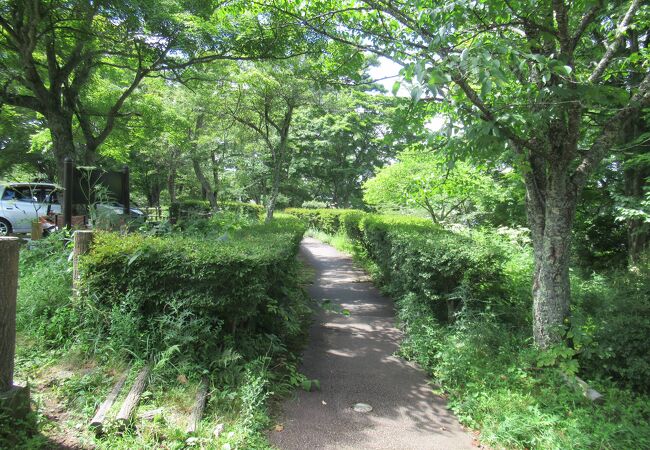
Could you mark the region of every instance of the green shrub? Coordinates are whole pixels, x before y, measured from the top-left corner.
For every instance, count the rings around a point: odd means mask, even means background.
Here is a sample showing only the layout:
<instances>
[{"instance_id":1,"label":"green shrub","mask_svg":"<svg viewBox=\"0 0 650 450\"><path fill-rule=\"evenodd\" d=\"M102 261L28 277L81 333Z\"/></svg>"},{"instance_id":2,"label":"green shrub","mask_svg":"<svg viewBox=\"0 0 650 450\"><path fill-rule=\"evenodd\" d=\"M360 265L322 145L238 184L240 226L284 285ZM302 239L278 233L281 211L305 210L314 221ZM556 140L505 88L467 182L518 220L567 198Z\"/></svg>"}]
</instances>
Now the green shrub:
<instances>
[{"instance_id":1,"label":"green shrub","mask_svg":"<svg viewBox=\"0 0 650 450\"><path fill-rule=\"evenodd\" d=\"M426 300L432 314L441 319L449 320L463 307L481 308L501 302L506 298L503 286L503 266L505 259L500 247L492 245L479 245L471 235L463 235L444 230L425 219L397 216L367 215L361 217L357 226L353 217L348 221L355 236L361 233L361 243L381 271L381 281L396 298L412 293Z\"/></svg>"},{"instance_id":2,"label":"green shrub","mask_svg":"<svg viewBox=\"0 0 650 450\"><path fill-rule=\"evenodd\" d=\"M208 218L214 213L208 201L201 200L189 199L172 203L169 209L169 217L172 222L177 222L184 219ZM234 212L238 213L243 216L255 219L259 218L264 212L264 208L260 205L250 203L226 201L222 201L217 204L219 211Z\"/></svg>"},{"instance_id":3,"label":"green shrub","mask_svg":"<svg viewBox=\"0 0 650 450\"><path fill-rule=\"evenodd\" d=\"M261 205L250 203L228 201L224 201L219 203L219 208L225 211L236 212L242 215L253 219L257 219L262 216L265 212L265 208Z\"/></svg>"},{"instance_id":4,"label":"green shrub","mask_svg":"<svg viewBox=\"0 0 650 450\"><path fill-rule=\"evenodd\" d=\"M240 348L254 336L276 336L283 342L289 342L299 334L306 310L295 276L295 256L305 228L297 220L280 215L272 223L251 226L222 237L208 239L199 235L170 234L159 238L135 234L121 236L111 233L97 234L90 254L83 258L85 300L85 327L95 341L107 340L115 351L127 351L141 358L146 358L165 349L174 349L185 358L198 364L208 364L215 353L227 343Z\"/></svg>"},{"instance_id":5,"label":"green shrub","mask_svg":"<svg viewBox=\"0 0 650 450\"><path fill-rule=\"evenodd\" d=\"M352 212L361 212L356 210L336 209L313 209L287 208L284 212L300 219L310 228L330 234L336 234L341 228L342 223L341 221L343 216Z\"/></svg>"},{"instance_id":6,"label":"green shrub","mask_svg":"<svg viewBox=\"0 0 650 450\"><path fill-rule=\"evenodd\" d=\"M232 233L260 222L259 219L240 214L239 212L225 211L219 211L213 213L208 217L187 218L179 221L176 224L169 232L174 231L180 231L187 235L199 235L204 237L213 238L219 237L226 233ZM159 232L159 230L154 229L156 234L165 234Z\"/></svg>"},{"instance_id":7,"label":"green shrub","mask_svg":"<svg viewBox=\"0 0 650 450\"><path fill-rule=\"evenodd\" d=\"M360 227L362 219L368 214L362 211L353 210L349 210L342 214L340 218L341 227L345 235L349 237L352 241L361 242L363 239L363 234Z\"/></svg>"},{"instance_id":8,"label":"green shrub","mask_svg":"<svg viewBox=\"0 0 650 450\"><path fill-rule=\"evenodd\" d=\"M170 221L175 222L182 219L204 217L208 217L212 211L208 201L199 200L195 200L183 200L172 203L169 208L169 213Z\"/></svg>"},{"instance_id":9,"label":"green shrub","mask_svg":"<svg viewBox=\"0 0 650 450\"><path fill-rule=\"evenodd\" d=\"M648 381L650 377L650 348L647 344L647 340L650 335L650 275L646 272L631 272L615 271L606 277L602 275L594 275L585 280L573 279L574 305L573 322L577 337L586 340L580 349L579 357L581 365L586 372L592 375L610 378L639 392L650 392Z\"/></svg>"}]
</instances>

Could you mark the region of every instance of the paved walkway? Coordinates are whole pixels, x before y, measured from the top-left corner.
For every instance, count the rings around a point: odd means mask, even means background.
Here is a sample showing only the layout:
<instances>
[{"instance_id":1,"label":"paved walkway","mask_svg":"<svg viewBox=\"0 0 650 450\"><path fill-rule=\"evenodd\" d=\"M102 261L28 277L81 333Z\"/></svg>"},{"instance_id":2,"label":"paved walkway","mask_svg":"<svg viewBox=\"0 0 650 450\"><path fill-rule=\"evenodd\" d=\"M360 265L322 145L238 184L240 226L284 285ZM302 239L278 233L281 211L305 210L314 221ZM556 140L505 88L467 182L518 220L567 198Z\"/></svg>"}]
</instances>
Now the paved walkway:
<instances>
[{"instance_id":1,"label":"paved walkway","mask_svg":"<svg viewBox=\"0 0 650 450\"><path fill-rule=\"evenodd\" d=\"M394 327L392 301L381 295L367 279L366 275L354 266L351 258L314 239L307 238L302 242L301 252L316 271L316 279L309 292L315 301L327 299L351 312L349 317L324 311L318 312L310 331L310 343L304 354L302 371L308 378L320 380L321 390L312 392L299 391L296 398L287 401L284 405L284 416L279 420L284 426L283 431L271 431L270 440L283 450L340 449L472 449L472 437L460 425L455 417L446 409L444 400L433 394L424 372L413 365L395 356L402 333ZM359 402L366 403L374 407L370 413L355 412L352 407Z\"/></svg>"}]
</instances>

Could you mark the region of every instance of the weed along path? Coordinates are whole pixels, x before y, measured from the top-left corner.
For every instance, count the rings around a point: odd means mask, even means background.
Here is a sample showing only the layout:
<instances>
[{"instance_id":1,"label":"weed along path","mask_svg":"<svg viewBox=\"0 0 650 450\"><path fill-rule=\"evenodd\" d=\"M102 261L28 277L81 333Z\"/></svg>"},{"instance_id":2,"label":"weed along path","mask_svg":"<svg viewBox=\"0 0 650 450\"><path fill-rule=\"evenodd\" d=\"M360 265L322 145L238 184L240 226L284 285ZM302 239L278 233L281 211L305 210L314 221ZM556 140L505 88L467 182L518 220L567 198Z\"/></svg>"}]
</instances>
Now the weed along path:
<instances>
[{"instance_id":1,"label":"weed along path","mask_svg":"<svg viewBox=\"0 0 650 450\"><path fill-rule=\"evenodd\" d=\"M365 273L355 267L351 258L312 238L305 238L300 251L316 271L314 284L310 288L311 297L319 303L330 299L333 309L348 309L350 316L325 310L319 311L310 330L310 342L304 354L303 372L308 378L320 381L320 390L300 391L296 397L285 402L279 424L270 435L271 441L281 449L439 449L444 450L477 448L472 446L472 436L463 429L451 412L446 409L445 401L433 394L425 373L414 365L394 355L397 350L401 334L395 327L392 301L384 296L368 281Z\"/></svg>"}]
</instances>

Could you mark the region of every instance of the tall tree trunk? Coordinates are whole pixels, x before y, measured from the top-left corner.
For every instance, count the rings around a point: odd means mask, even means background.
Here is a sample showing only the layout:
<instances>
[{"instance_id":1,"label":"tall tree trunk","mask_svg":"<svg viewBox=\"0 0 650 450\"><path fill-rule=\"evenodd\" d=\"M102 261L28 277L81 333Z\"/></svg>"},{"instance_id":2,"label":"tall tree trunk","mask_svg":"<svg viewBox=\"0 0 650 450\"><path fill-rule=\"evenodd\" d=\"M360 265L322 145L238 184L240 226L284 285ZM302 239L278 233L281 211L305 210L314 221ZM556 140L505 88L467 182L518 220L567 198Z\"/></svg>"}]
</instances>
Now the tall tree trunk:
<instances>
[{"instance_id":1,"label":"tall tree trunk","mask_svg":"<svg viewBox=\"0 0 650 450\"><path fill-rule=\"evenodd\" d=\"M204 128L205 122L205 114L201 111L197 116L194 129L190 128L188 131L188 137L192 142L192 163L195 174L201 185L203 195L209 202L212 210L216 211L217 207L216 196L214 191L209 181L204 174L201 166L200 157L197 155L198 151L198 146L197 141L200 131Z\"/></svg>"},{"instance_id":2,"label":"tall tree trunk","mask_svg":"<svg viewBox=\"0 0 650 450\"><path fill-rule=\"evenodd\" d=\"M218 204L220 179L219 181L219 160L215 152L212 152L211 156L212 166L212 171L214 186L213 190L215 199L215 204L219 205Z\"/></svg>"},{"instance_id":3,"label":"tall tree trunk","mask_svg":"<svg viewBox=\"0 0 650 450\"><path fill-rule=\"evenodd\" d=\"M569 317L570 293L569 265L570 259L572 225L575 216L576 202L575 188L571 183L565 166L561 164L548 164L547 169L547 177L538 176L536 181L531 173L527 178L527 208L528 218L534 250L534 271L532 291L533 303L533 334L537 345L544 349L561 340Z\"/></svg>"},{"instance_id":4,"label":"tall tree trunk","mask_svg":"<svg viewBox=\"0 0 650 450\"><path fill-rule=\"evenodd\" d=\"M170 170L170 171L167 178L167 187L170 198L170 203L175 203L176 201L176 183L175 185L176 177L176 171L175 167Z\"/></svg>"},{"instance_id":5,"label":"tall tree trunk","mask_svg":"<svg viewBox=\"0 0 650 450\"><path fill-rule=\"evenodd\" d=\"M641 256L648 247L650 243L650 227L641 219L628 219L627 224L628 250L628 261L630 265L634 265L638 263ZM646 181L650 176L650 166L644 163L640 163L626 168L624 172L624 190L625 196L632 198L639 202L644 198L645 194ZM648 130L641 113L630 122L627 141L632 142ZM641 144L634 147L634 156L645 153L650 152L650 145L646 144Z\"/></svg>"},{"instance_id":6,"label":"tall tree trunk","mask_svg":"<svg viewBox=\"0 0 650 450\"><path fill-rule=\"evenodd\" d=\"M47 116L47 122L53 144L53 150L57 168L58 183L63 183L63 165L65 158L69 156L74 159L75 155L75 148L72 129L72 114L68 115L55 113L52 113Z\"/></svg>"},{"instance_id":7,"label":"tall tree trunk","mask_svg":"<svg viewBox=\"0 0 650 450\"><path fill-rule=\"evenodd\" d=\"M277 200L279 194L280 180L281 170L280 166L276 162L273 172L273 183L272 187L271 192L267 206L267 212L265 222L269 222L273 219L274 211L276 206Z\"/></svg>"},{"instance_id":8,"label":"tall tree trunk","mask_svg":"<svg viewBox=\"0 0 650 450\"><path fill-rule=\"evenodd\" d=\"M289 140L289 131L295 106L293 102L288 102L287 109L279 133L280 141L278 145L273 151L273 184L265 221L267 223L272 220L278 196L285 163L287 156Z\"/></svg>"},{"instance_id":9,"label":"tall tree trunk","mask_svg":"<svg viewBox=\"0 0 650 450\"><path fill-rule=\"evenodd\" d=\"M332 202L335 207L341 207L339 204L338 188L338 184L336 180L334 183L333 189L333 193Z\"/></svg>"},{"instance_id":10,"label":"tall tree trunk","mask_svg":"<svg viewBox=\"0 0 650 450\"><path fill-rule=\"evenodd\" d=\"M170 159L170 168L167 179L167 187L170 198L170 203L176 203L176 187L177 165L177 160L179 152L178 148L174 146L171 150Z\"/></svg>"},{"instance_id":11,"label":"tall tree trunk","mask_svg":"<svg viewBox=\"0 0 650 450\"><path fill-rule=\"evenodd\" d=\"M192 162L194 171L200 183L206 198L209 202L212 209L216 211L217 207L216 196L214 191L208 180L205 176L201 167L200 162L197 158L192 158Z\"/></svg>"},{"instance_id":12,"label":"tall tree trunk","mask_svg":"<svg viewBox=\"0 0 650 450\"><path fill-rule=\"evenodd\" d=\"M157 180L150 184L147 194L148 207L160 207L160 196L162 188L161 183Z\"/></svg>"}]
</instances>

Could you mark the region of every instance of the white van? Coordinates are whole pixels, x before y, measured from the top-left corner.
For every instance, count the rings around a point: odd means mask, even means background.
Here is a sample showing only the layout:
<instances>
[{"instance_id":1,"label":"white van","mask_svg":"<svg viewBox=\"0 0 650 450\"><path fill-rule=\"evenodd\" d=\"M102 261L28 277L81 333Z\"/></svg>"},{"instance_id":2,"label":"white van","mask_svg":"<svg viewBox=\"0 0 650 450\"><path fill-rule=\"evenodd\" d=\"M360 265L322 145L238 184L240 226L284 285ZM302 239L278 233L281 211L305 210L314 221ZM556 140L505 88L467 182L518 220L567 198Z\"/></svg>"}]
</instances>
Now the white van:
<instances>
[{"instance_id":1,"label":"white van","mask_svg":"<svg viewBox=\"0 0 650 450\"><path fill-rule=\"evenodd\" d=\"M61 213L61 206L59 202L59 198L62 191L60 187L49 183L11 183L6 185L0 185L0 235L6 235L10 233L27 233L31 231L31 223L40 217L52 213Z\"/></svg>"}]
</instances>

